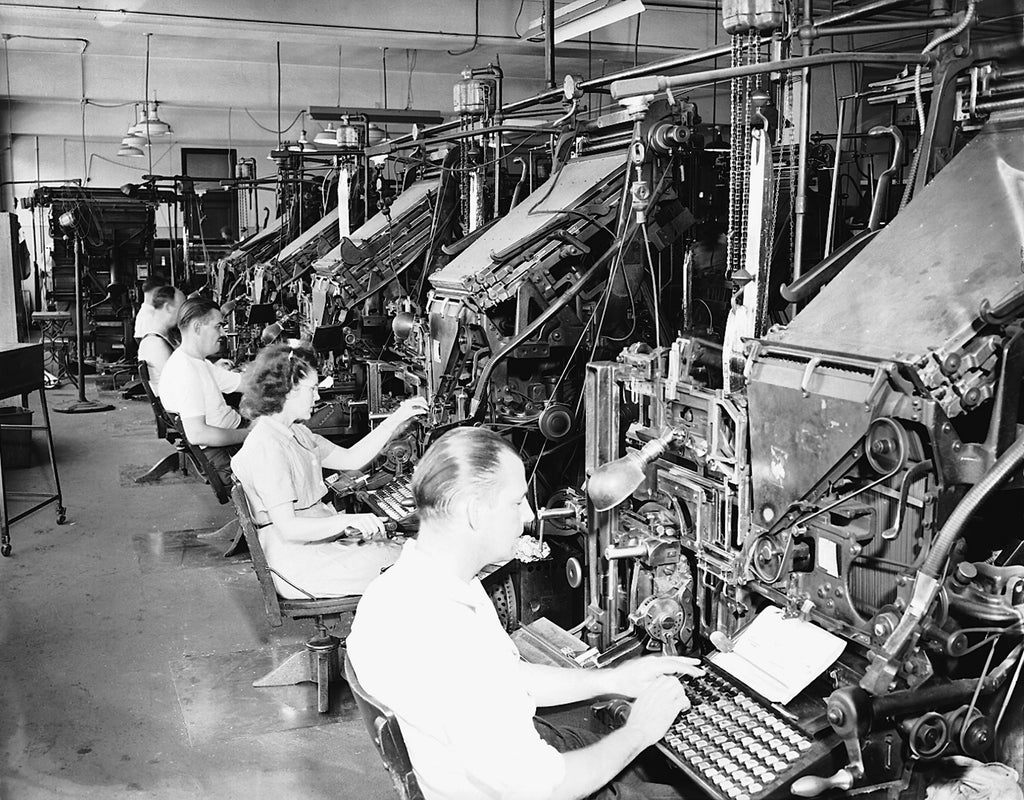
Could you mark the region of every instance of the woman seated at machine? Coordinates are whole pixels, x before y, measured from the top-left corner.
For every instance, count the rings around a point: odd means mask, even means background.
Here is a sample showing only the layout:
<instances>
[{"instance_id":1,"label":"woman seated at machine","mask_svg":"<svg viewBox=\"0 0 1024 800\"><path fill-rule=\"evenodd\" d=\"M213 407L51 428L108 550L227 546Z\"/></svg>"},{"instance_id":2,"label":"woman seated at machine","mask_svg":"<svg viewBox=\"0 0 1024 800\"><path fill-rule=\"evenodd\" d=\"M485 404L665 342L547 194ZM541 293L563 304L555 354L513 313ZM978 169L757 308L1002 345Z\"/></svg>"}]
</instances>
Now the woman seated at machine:
<instances>
[{"instance_id":1,"label":"woman seated at machine","mask_svg":"<svg viewBox=\"0 0 1024 800\"><path fill-rule=\"evenodd\" d=\"M148 329L141 339L138 348L138 360L146 362L148 367L150 384L154 393L158 393L158 386L161 373L168 359L180 340L177 329L177 316L179 308L185 299L183 292L168 285L156 287L152 294L149 304L152 308L148 315Z\"/></svg>"},{"instance_id":2,"label":"woman seated at machine","mask_svg":"<svg viewBox=\"0 0 1024 800\"><path fill-rule=\"evenodd\" d=\"M340 447L309 430L301 421L309 419L318 394L318 378L313 351L279 344L265 347L247 369L240 411L255 422L240 451L231 458L232 472L245 491L269 566L273 569L276 588L282 597L293 599L361 594L370 581L398 557L400 546L385 539L383 522L370 513L339 513L322 501L327 492L322 469L358 470L372 461L407 420L427 412L427 403L421 398L406 400L376 428L349 448Z\"/></svg>"}]
</instances>

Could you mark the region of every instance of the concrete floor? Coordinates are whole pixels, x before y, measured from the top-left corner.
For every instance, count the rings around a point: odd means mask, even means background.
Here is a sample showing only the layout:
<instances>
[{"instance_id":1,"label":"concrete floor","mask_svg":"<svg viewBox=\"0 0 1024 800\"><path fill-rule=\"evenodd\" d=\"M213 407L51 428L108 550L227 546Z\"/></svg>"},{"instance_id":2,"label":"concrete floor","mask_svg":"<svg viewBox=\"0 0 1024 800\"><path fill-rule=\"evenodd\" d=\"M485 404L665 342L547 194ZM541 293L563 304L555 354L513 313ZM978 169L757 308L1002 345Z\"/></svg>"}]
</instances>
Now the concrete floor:
<instances>
[{"instance_id":1,"label":"concrete floor","mask_svg":"<svg viewBox=\"0 0 1024 800\"><path fill-rule=\"evenodd\" d=\"M89 396L115 404L114 412L85 415L50 413L69 524L57 526L52 505L13 525L13 556L0 560L0 800L156 798L393 799L394 793L345 686L340 687L328 717L315 714L315 686L253 689L250 682L300 647L310 624L286 622L283 628L270 629L250 563L221 556L225 543L202 535L231 519L230 506L220 506L207 486L170 476L151 486L132 485L130 477L168 452L169 445L156 439L150 406L89 387ZM46 473L35 468L4 471L7 482L41 488ZM76 397L73 386L47 392L51 410ZM43 455L41 434L36 432L35 450Z\"/></svg>"}]
</instances>

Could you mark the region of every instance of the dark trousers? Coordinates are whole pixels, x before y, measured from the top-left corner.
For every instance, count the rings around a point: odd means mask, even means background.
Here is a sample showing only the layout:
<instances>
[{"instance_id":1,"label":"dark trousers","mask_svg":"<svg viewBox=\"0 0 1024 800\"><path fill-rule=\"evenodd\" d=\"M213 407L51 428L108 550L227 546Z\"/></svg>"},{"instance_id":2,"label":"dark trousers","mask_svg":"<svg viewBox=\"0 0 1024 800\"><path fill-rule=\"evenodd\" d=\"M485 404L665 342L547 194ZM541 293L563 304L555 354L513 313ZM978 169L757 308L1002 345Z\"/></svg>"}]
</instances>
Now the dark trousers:
<instances>
[{"instance_id":1,"label":"dark trousers","mask_svg":"<svg viewBox=\"0 0 1024 800\"><path fill-rule=\"evenodd\" d=\"M230 459L240 449L240 445L231 445L223 447L207 447L203 449L203 453L213 470L217 473L221 480L225 485L230 486L232 479L232 474L230 464Z\"/></svg>"},{"instance_id":2,"label":"dark trousers","mask_svg":"<svg viewBox=\"0 0 1024 800\"><path fill-rule=\"evenodd\" d=\"M588 797L588 800L682 800L683 796L672 786L649 782L640 770L631 765L604 787ZM584 729L560 725L554 725L540 717L535 717L534 721L536 729L544 741L562 753L583 748L600 740L603 736Z\"/></svg>"}]
</instances>

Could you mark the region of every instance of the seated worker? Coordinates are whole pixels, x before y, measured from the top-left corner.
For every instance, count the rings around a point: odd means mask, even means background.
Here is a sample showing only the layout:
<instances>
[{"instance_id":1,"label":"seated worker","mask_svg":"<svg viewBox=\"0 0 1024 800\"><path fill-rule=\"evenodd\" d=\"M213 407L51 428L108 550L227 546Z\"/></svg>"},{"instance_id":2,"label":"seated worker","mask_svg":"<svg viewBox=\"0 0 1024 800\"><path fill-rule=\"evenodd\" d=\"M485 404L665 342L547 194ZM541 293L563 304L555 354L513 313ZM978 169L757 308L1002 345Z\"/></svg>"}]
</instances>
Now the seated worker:
<instances>
[{"instance_id":1,"label":"seated worker","mask_svg":"<svg viewBox=\"0 0 1024 800\"><path fill-rule=\"evenodd\" d=\"M646 656L609 669L569 669L525 663L500 623L494 608L476 575L484 566L511 558L525 524L533 520L523 465L515 450L497 434L482 428L458 428L443 435L428 450L415 469L412 485L420 522L418 538L405 544L399 560L364 592L346 647L356 673L366 690L395 712L426 800L484 798L555 800L563 798L680 798L674 787L646 782L632 770L619 775L645 749L659 740L689 702L677 674L699 675L694 658ZM537 706L553 706L611 694L636 698L625 726L602 737L582 729L553 725L535 716Z\"/></svg>"},{"instance_id":2,"label":"seated worker","mask_svg":"<svg viewBox=\"0 0 1024 800\"><path fill-rule=\"evenodd\" d=\"M226 482L230 481L230 459L248 433L238 412L226 404L223 394L238 391L243 376L206 360L219 351L224 324L224 318L217 304L206 298L190 298L183 302L178 311L178 326L181 336L181 343L164 364L159 383L159 395L166 410L180 416L185 435L191 444L203 447L208 460Z\"/></svg>"},{"instance_id":3,"label":"seated worker","mask_svg":"<svg viewBox=\"0 0 1024 800\"><path fill-rule=\"evenodd\" d=\"M306 597L302 590L319 598L361 594L367 585L398 557L399 545L383 540L384 526L375 515L339 513L322 501L327 492L322 469L357 470L373 460L404 423L427 410L426 400L419 398L404 401L397 410L350 448L339 447L300 423L309 418L318 395L318 378L313 351L272 344L261 351L248 369L241 405L243 412L254 421L243 447L231 460L233 473L244 490L259 529L260 540L270 567L282 576L273 575L278 592L284 597L298 599ZM356 534L347 539L346 530Z\"/></svg>"},{"instance_id":4,"label":"seated worker","mask_svg":"<svg viewBox=\"0 0 1024 800\"><path fill-rule=\"evenodd\" d=\"M185 302L185 296L181 291L169 286L161 286L154 290L152 296L152 304L154 312L151 318L151 330L143 336L138 349L138 359L147 363L149 369L150 383L154 392L158 392L160 377L164 366L177 345L177 317L180 306Z\"/></svg>"},{"instance_id":5,"label":"seated worker","mask_svg":"<svg viewBox=\"0 0 1024 800\"><path fill-rule=\"evenodd\" d=\"M156 289L168 285L168 281L161 275L152 275L143 282L143 300L135 318L133 337L138 341L145 337L145 335L153 330L154 314L155 308L152 301Z\"/></svg>"}]
</instances>

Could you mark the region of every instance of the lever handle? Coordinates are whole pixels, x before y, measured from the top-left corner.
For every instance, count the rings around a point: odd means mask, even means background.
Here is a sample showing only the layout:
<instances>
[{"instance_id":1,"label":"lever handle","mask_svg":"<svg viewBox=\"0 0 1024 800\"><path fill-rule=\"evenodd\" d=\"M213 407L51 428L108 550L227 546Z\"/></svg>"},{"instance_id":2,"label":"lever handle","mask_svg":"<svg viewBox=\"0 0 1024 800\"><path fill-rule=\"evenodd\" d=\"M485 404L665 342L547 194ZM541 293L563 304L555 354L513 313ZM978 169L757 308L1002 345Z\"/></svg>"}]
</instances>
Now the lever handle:
<instances>
[{"instance_id":1,"label":"lever handle","mask_svg":"<svg viewBox=\"0 0 1024 800\"><path fill-rule=\"evenodd\" d=\"M847 790L853 787L854 778L851 772L844 768L829 777L807 776L800 778L793 783L791 789L791 794L802 797L815 797L828 790L835 789Z\"/></svg>"}]
</instances>

